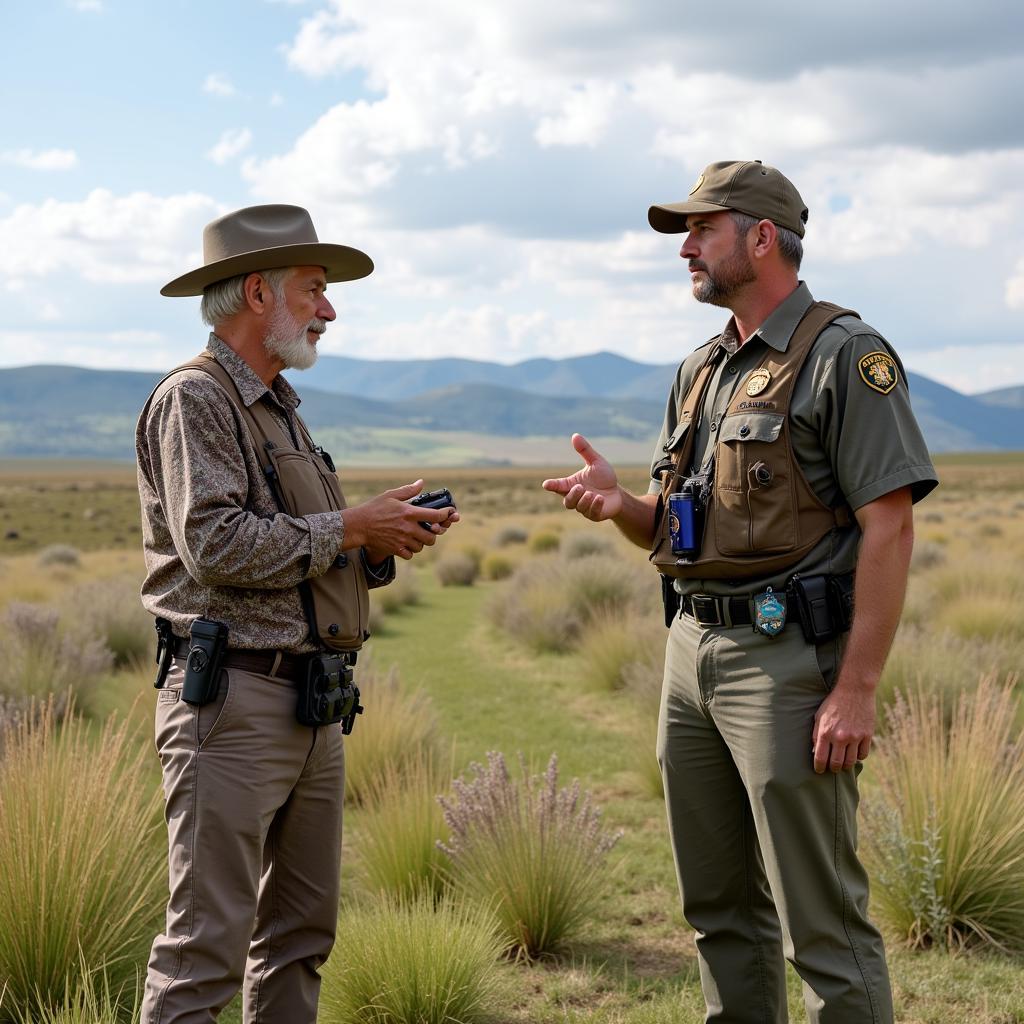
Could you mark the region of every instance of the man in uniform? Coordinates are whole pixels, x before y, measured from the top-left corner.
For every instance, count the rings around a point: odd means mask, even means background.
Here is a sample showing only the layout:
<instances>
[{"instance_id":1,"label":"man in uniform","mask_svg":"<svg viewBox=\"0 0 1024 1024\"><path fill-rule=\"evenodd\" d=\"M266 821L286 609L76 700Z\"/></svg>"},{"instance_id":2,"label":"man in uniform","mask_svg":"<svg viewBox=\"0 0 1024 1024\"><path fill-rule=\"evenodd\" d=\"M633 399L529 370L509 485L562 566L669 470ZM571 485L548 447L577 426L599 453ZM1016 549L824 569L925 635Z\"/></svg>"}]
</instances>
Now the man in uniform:
<instances>
[{"instance_id":1,"label":"man in uniform","mask_svg":"<svg viewBox=\"0 0 1024 1024\"><path fill-rule=\"evenodd\" d=\"M212 222L204 232L204 265L164 286L165 296L202 295L202 317L213 329L206 352L159 383L139 419L136 438L146 569L142 603L156 617L161 636L156 729L168 823L170 890L165 929L152 946L141 1017L144 1024L193 1024L213 1020L243 984L245 1021L309 1024L316 1020L320 967L333 945L338 905L344 762L342 739L359 709L350 667L366 634L367 589L393 580L395 555L410 559L457 518L452 509L425 509L411 505L421 480L347 508L328 454L313 444L296 410L300 399L279 372L313 365L319 337L336 315L325 293L328 283L363 278L374 268L366 254L346 246L319 243L307 210L272 204L240 210Z\"/></svg>"},{"instance_id":2,"label":"man in uniform","mask_svg":"<svg viewBox=\"0 0 1024 1024\"><path fill-rule=\"evenodd\" d=\"M663 579L669 632L658 742L671 836L685 916L694 928L708 1021L782 1024L787 1018L784 957L802 977L809 1019L816 1024L892 1024L892 1000L882 941L867 915L867 879L856 854L857 774L870 749L875 723L875 691L901 612L912 546L912 504L936 486L935 473L911 409L904 370L887 341L850 311L815 301L798 276L807 210L795 186L774 168L750 161L714 163L705 169L685 202L650 207L649 222L656 231L687 233L679 254L688 263L694 297L732 311L724 332L685 359L677 372L655 456L650 493L636 497L619 486L613 467L578 434L572 442L586 465L571 477L544 481L544 488L563 495L565 506L594 521L612 520L630 540L650 550Z\"/></svg>"}]
</instances>

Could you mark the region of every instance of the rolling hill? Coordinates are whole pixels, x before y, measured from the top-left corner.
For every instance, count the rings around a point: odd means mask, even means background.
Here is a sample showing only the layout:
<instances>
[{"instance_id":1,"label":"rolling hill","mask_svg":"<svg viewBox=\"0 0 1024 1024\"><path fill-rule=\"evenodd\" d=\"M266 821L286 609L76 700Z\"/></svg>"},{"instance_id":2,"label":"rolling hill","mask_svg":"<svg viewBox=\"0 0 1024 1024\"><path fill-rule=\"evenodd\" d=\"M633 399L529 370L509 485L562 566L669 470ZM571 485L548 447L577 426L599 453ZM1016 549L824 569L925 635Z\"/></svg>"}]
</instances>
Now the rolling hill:
<instances>
[{"instance_id":1,"label":"rolling hill","mask_svg":"<svg viewBox=\"0 0 1024 1024\"><path fill-rule=\"evenodd\" d=\"M637 363L609 352L560 360L536 359L510 366L462 359L379 362L324 356L310 372L294 376L303 397L302 412L312 429L332 438L336 447L363 461L408 459L441 442L452 458L470 462L519 458L524 438L532 442L531 452L544 452L537 439L558 439L550 450L564 453L566 439L575 429L591 436L630 442L625 449L638 461L644 461L659 428L674 366ZM0 370L0 456L132 459L135 420L160 373L102 370L52 365L37 365ZM1024 388L1007 388L982 396L966 396L918 374L910 374L912 401L933 452L1024 449Z\"/></svg>"}]
</instances>

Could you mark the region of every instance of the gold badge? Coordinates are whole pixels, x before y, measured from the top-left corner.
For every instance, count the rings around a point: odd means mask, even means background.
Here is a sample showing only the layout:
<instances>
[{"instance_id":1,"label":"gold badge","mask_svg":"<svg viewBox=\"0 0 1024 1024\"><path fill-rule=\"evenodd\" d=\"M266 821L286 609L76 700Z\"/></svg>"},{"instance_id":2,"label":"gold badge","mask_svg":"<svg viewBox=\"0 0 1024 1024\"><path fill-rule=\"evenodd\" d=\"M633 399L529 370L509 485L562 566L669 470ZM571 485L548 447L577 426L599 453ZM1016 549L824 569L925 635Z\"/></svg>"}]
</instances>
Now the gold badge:
<instances>
[{"instance_id":1,"label":"gold badge","mask_svg":"<svg viewBox=\"0 0 1024 1024\"><path fill-rule=\"evenodd\" d=\"M873 351L860 359L858 366L861 377L868 386L882 394L887 395L895 388L898 381L898 372L895 362L887 353L880 351Z\"/></svg>"},{"instance_id":2,"label":"gold badge","mask_svg":"<svg viewBox=\"0 0 1024 1024\"><path fill-rule=\"evenodd\" d=\"M694 185L690 190L689 195L693 194L703 185L704 181L704 175L705 174L701 173Z\"/></svg>"},{"instance_id":3,"label":"gold badge","mask_svg":"<svg viewBox=\"0 0 1024 1024\"><path fill-rule=\"evenodd\" d=\"M771 381L771 375L768 370L762 368L753 372L747 381L745 390L747 395L752 397L758 395L766 389Z\"/></svg>"}]
</instances>

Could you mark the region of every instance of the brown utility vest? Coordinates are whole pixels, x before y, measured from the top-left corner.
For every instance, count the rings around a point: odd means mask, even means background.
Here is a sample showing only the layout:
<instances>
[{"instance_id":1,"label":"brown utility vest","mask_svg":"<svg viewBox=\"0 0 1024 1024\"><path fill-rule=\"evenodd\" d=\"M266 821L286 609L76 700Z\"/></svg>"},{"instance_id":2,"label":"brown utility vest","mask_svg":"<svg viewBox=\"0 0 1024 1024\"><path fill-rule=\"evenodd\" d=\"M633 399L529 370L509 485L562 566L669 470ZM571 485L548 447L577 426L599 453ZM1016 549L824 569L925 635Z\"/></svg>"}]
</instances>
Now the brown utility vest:
<instances>
[{"instance_id":1,"label":"brown utility vest","mask_svg":"<svg viewBox=\"0 0 1024 1024\"><path fill-rule=\"evenodd\" d=\"M666 445L672 463L663 474L651 560L661 573L675 578L730 579L769 575L798 563L832 528L851 524L848 507L830 508L819 499L807 481L793 450L790 432L789 409L796 380L817 337L828 324L842 316L858 316L855 312L824 302L814 302L801 319L784 353L768 348L765 358L747 381L766 370L769 376L767 386L753 396L740 386L719 425L714 452L713 482L704 520L703 536L699 556L688 562L673 554L669 533L668 496L676 492L690 473L694 454L697 417L703 409L708 387L724 350L720 343L714 345L681 402L678 425Z\"/></svg>"},{"instance_id":2,"label":"brown utility vest","mask_svg":"<svg viewBox=\"0 0 1024 1024\"><path fill-rule=\"evenodd\" d=\"M305 446L297 448L289 433L261 400L246 406L231 376L209 352L203 352L194 359L172 370L169 376L186 369L199 369L209 374L221 386L248 426L255 452L281 510L296 519L310 514L343 510L347 505L336 474L314 442L298 413L293 414ZM339 554L325 574L304 581L297 586L310 629L310 640L319 646L336 651L358 650L368 635L369 597L360 551Z\"/></svg>"}]
</instances>

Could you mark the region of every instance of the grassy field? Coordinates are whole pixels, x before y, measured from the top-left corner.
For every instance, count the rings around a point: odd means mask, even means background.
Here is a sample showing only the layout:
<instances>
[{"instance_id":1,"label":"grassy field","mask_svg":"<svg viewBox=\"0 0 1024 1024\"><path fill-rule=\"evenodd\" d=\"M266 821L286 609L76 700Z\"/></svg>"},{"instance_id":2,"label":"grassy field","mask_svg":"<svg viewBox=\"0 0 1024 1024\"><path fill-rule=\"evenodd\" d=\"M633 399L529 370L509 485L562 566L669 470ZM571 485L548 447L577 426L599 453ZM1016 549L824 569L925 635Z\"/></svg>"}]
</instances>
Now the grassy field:
<instances>
[{"instance_id":1,"label":"grassy field","mask_svg":"<svg viewBox=\"0 0 1024 1024\"><path fill-rule=\"evenodd\" d=\"M512 761L520 751L537 770L557 751L563 782L577 776L602 809L605 824L624 833L610 857L607 897L586 929L557 956L502 966L504 996L494 1024L593 1022L597 1024L687 1024L704 1019L692 935L680 914L662 803L643 779L652 759L650 711L626 690L596 690L576 654L533 654L492 623L488 608L510 598L509 580L478 580L470 587L441 587L434 572L442 553L440 546L401 571L414 575L419 602L386 614L367 651L376 669L395 665L404 689L427 695L458 770L495 749ZM942 674L929 668L937 650L945 668L962 656L963 672L947 685L971 688L985 665L1016 672L1024 658L1024 594L1015 569L1024 557L1024 455L939 459L942 488L918 508L917 552L905 620L893 655L900 681ZM14 600L55 604L69 588L91 580L141 576L137 500L131 468L70 463L41 468L0 465L0 545L0 610ZM1007 1024L1024 1021L1024 960L990 951L914 951L889 941L898 1019L906 1024ZM485 469L430 472L426 485L451 487L465 519L443 542L445 549L487 554L509 526L526 535L594 532L613 541L619 558L645 568L645 553L620 543L611 527L593 527L562 511L556 498L539 490L539 481L551 471ZM120 670L106 678L91 713L98 722L111 709L149 719L153 702L148 665ZM410 473L365 470L342 475L350 502L411 478ZM349 897L360 883L356 867L363 808L347 810L344 877ZM41 565L40 552L56 542L80 549L78 564ZM526 542L499 548L513 566L539 557ZM790 974L791 1020L805 1021L799 982ZM644 487L643 469L626 473L628 486ZM874 787L870 760L863 777L866 800ZM973 609L992 597L992 614L973 615ZM236 1002L221 1019L240 1021ZM157 783L156 758L151 758L154 787Z\"/></svg>"}]
</instances>

